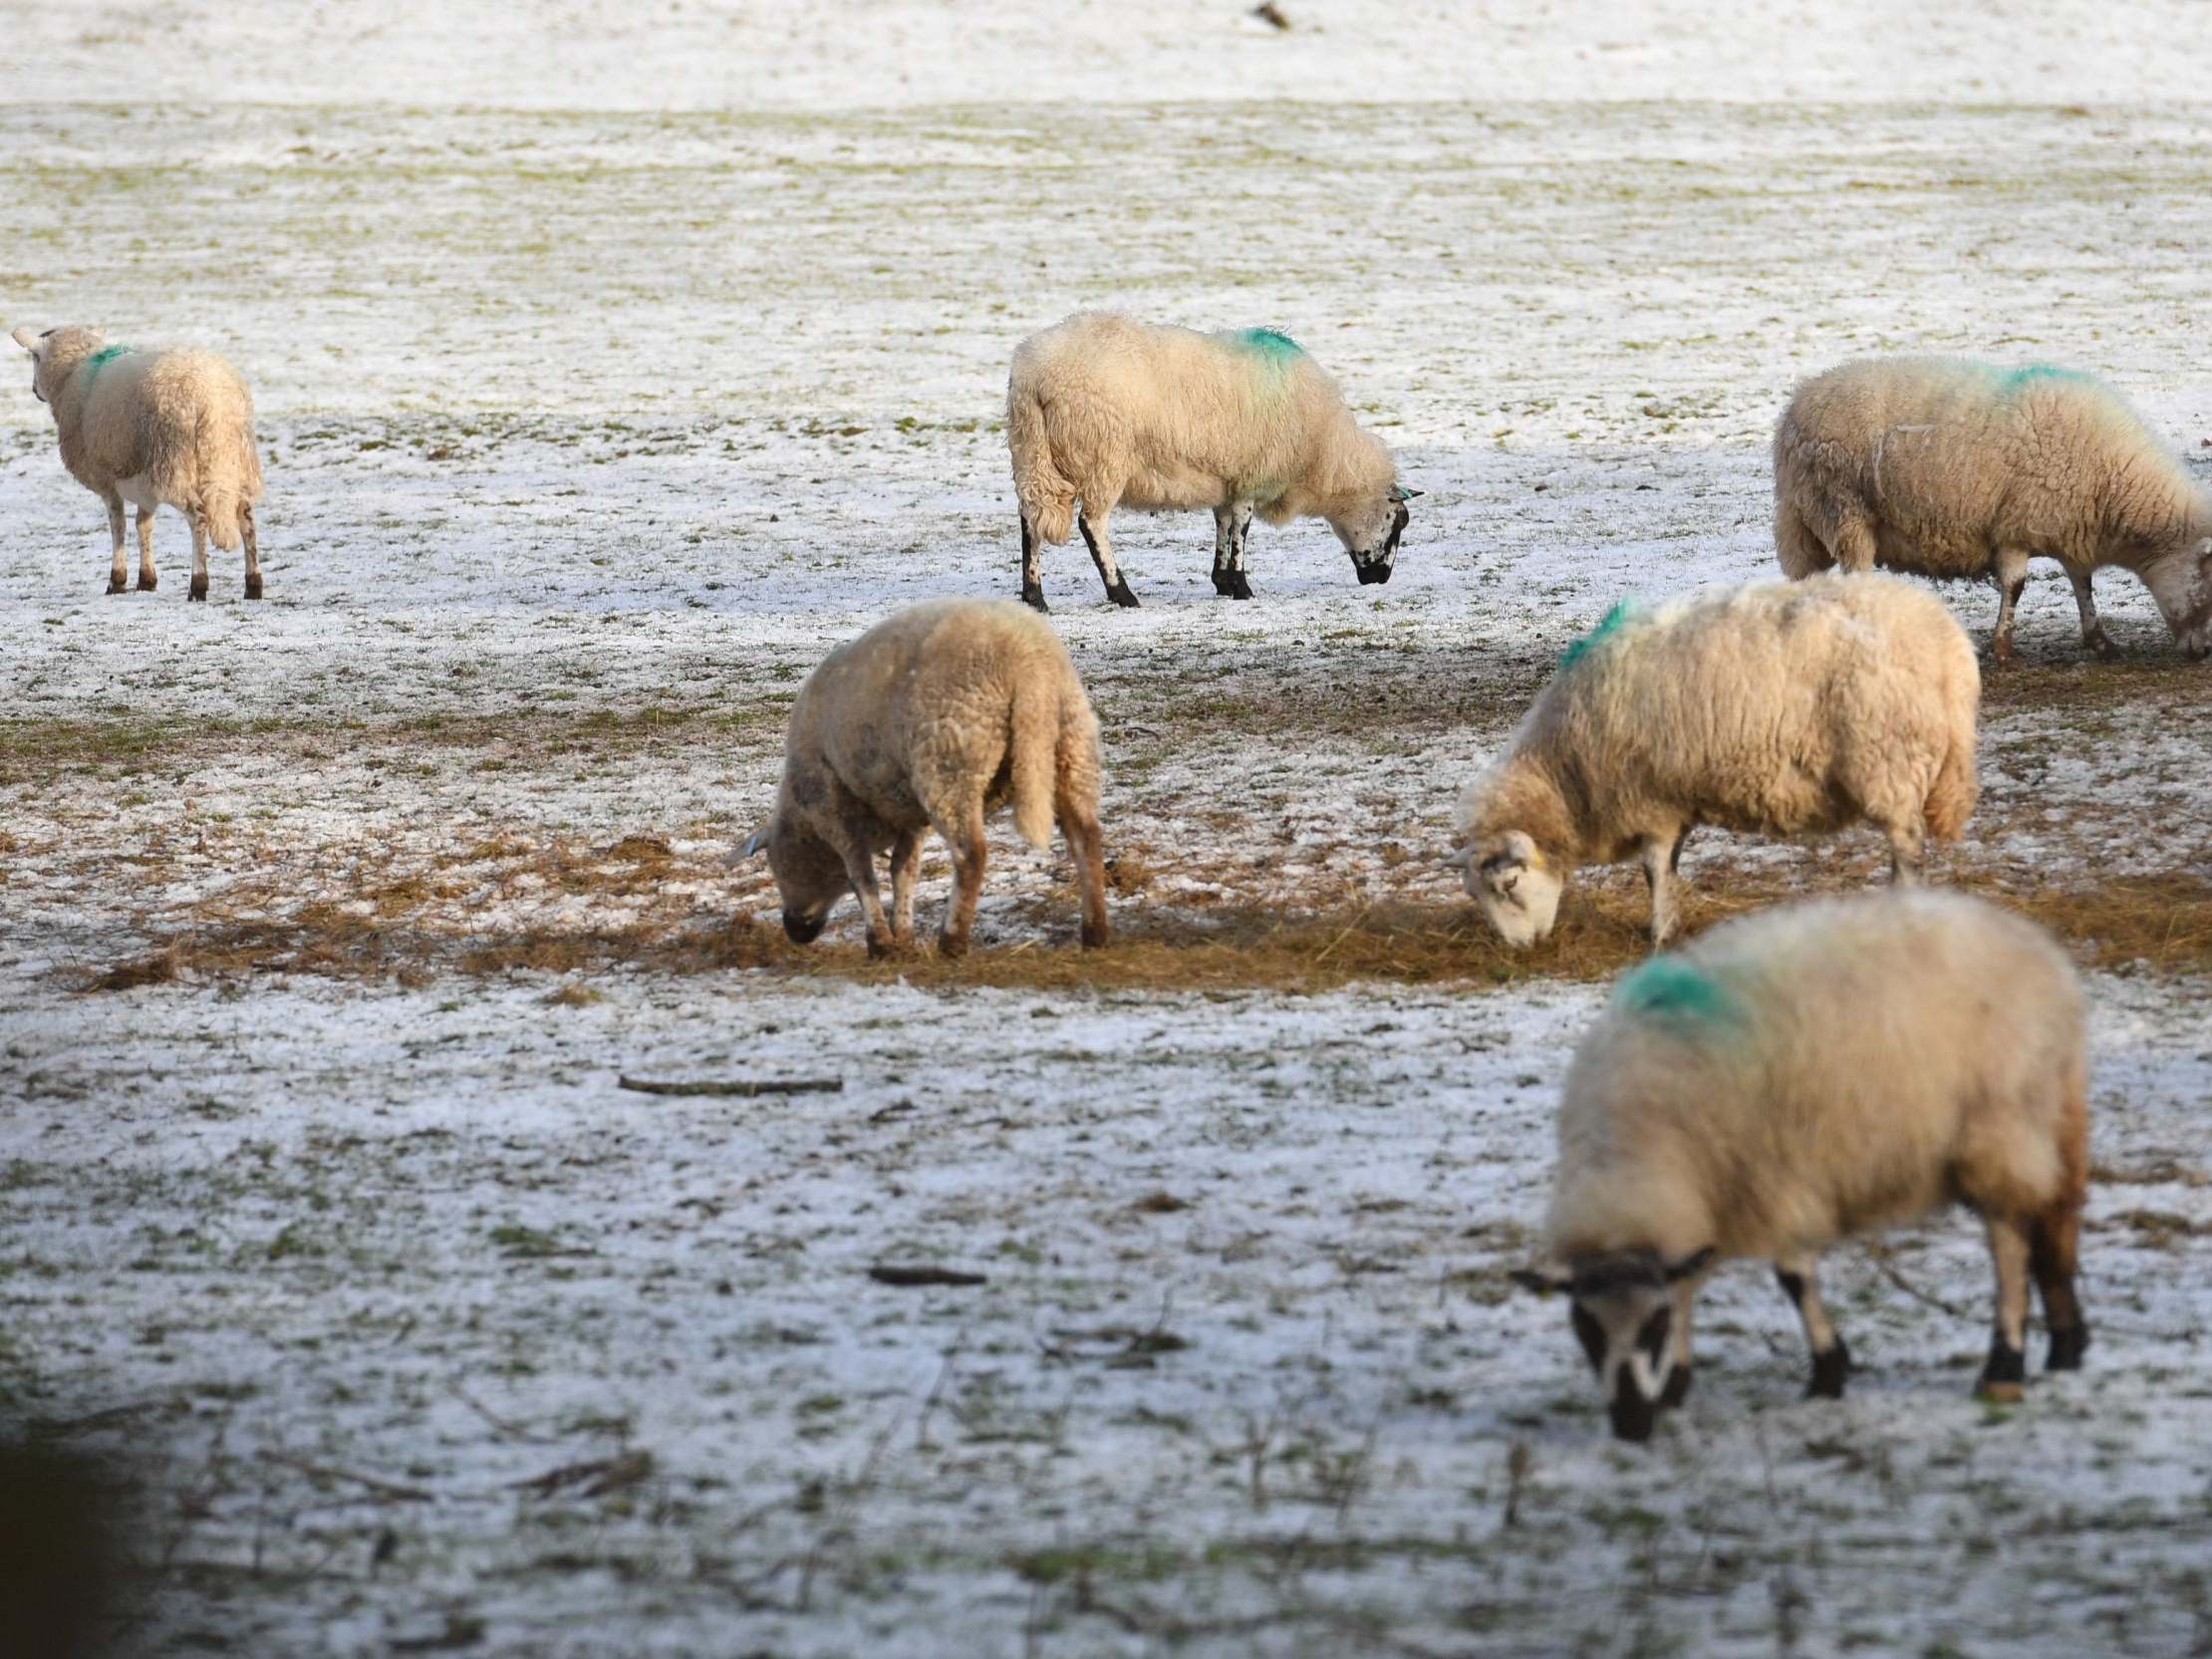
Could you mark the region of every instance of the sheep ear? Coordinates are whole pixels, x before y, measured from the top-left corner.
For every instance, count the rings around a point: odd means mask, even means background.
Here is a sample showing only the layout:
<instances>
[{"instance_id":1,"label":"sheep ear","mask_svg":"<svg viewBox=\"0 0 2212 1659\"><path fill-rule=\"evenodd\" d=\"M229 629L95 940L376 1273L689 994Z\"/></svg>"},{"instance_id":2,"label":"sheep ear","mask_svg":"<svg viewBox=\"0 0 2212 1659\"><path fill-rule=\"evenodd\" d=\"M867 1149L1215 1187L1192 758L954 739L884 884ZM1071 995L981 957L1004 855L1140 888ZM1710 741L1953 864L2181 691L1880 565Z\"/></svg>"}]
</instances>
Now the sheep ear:
<instances>
[{"instance_id":1,"label":"sheep ear","mask_svg":"<svg viewBox=\"0 0 2212 1659\"><path fill-rule=\"evenodd\" d=\"M1671 1283L1700 1274L1710 1266L1716 1254L1716 1246L1709 1245L1700 1248L1665 1266L1663 1273L1665 1280Z\"/></svg>"},{"instance_id":2,"label":"sheep ear","mask_svg":"<svg viewBox=\"0 0 2212 1659\"><path fill-rule=\"evenodd\" d=\"M1393 486L1392 495L1393 500L1401 503L1423 495L1425 491L1405 488L1404 486Z\"/></svg>"},{"instance_id":3,"label":"sheep ear","mask_svg":"<svg viewBox=\"0 0 2212 1659\"><path fill-rule=\"evenodd\" d=\"M1516 1284L1535 1294L1548 1295L1563 1293L1572 1287L1572 1275L1562 1264L1547 1262L1534 1267L1512 1269L1510 1276Z\"/></svg>"},{"instance_id":4,"label":"sheep ear","mask_svg":"<svg viewBox=\"0 0 2212 1659\"><path fill-rule=\"evenodd\" d=\"M19 326L12 331L11 338L26 351L36 356L39 348L39 336L26 326Z\"/></svg>"}]
</instances>

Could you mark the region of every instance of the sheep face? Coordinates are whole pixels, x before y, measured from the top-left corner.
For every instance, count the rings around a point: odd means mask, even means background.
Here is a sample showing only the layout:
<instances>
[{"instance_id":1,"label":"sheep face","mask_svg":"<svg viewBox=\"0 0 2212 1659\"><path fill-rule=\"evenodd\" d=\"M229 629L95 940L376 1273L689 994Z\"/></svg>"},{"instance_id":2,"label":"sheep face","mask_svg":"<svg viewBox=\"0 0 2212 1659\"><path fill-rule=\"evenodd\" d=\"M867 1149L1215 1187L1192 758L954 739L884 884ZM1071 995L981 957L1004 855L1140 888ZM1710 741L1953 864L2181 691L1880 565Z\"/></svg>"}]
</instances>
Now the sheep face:
<instances>
[{"instance_id":1,"label":"sheep face","mask_svg":"<svg viewBox=\"0 0 2212 1659\"><path fill-rule=\"evenodd\" d=\"M804 829L788 828L773 820L746 843L745 856L764 849L782 901L782 924L788 939L799 945L811 944L820 934L837 903L849 890L850 880L842 859L826 842Z\"/></svg>"},{"instance_id":2,"label":"sheep face","mask_svg":"<svg viewBox=\"0 0 2212 1659\"><path fill-rule=\"evenodd\" d=\"M2212 540L2204 540L2178 562L2188 573L2188 581L2178 606L2167 612L2169 625L2183 654L2192 661L2200 661L2212 654ZM2155 584L2152 596L2159 597Z\"/></svg>"},{"instance_id":3,"label":"sheep face","mask_svg":"<svg viewBox=\"0 0 2212 1659\"><path fill-rule=\"evenodd\" d=\"M105 338L100 330L81 327L62 327L37 333L26 327L17 327L10 336L34 359L33 393L40 402L51 405L60 383L81 361L99 350Z\"/></svg>"},{"instance_id":4,"label":"sheep face","mask_svg":"<svg viewBox=\"0 0 2212 1659\"><path fill-rule=\"evenodd\" d=\"M1482 839L1466 851L1463 878L1466 889L1496 932L1511 948L1524 948L1549 936L1553 926L1566 872L1545 858L1527 833L1516 830Z\"/></svg>"},{"instance_id":5,"label":"sheep face","mask_svg":"<svg viewBox=\"0 0 2212 1659\"><path fill-rule=\"evenodd\" d=\"M1611 1425L1617 1438L1633 1442L1648 1440L1661 1408L1679 1404L1688 1391L1688 1365L1678 1365L1675 1327L1682 1282L1705 1271L1715 1252L1708 1246L1670 1263L1649 1246L1594 1254L1515 1274L1518 1282L1540 1293L1567 1294L1571 1327L1606 1397Z\"/></svg>"},{"instance_id":6,"label":"sheep face","mask_svg":"<svg viewBox=\"0 0 2212 1659\"><path fill-rule=\"evenodd\" d=\"M1396 550L1411 517L1405 502L1413 494L1393 486L1389 493L1350 516L1329 520L1350 555L1360 585L1383 584L1389 582Z\"/></svg>"}]
</instances>

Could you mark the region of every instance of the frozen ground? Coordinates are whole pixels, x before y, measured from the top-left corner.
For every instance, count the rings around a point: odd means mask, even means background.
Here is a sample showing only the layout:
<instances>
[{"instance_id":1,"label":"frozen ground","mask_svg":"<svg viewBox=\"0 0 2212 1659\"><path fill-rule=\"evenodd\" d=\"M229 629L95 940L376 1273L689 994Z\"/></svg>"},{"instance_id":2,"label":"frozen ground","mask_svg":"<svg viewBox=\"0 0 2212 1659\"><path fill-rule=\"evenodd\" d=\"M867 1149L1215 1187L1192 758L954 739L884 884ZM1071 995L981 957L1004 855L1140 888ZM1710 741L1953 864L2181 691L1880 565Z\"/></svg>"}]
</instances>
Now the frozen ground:
<instances>
[{"instance_id":1,"label":"frozen ground","mask_svg":"<svg viewBox=\"0 0 2212 1659\"><path fill-rule=\"evenodd\" d=\"M1967 1402L1986 1292L1972 1229L1955 1219L1837 1261L1835 1298L1869 1370L1842 1408L1799 1406L1793 1321L1750 1268L1718 1285L1694 1407L1649 1453L1614 1452L1556 1313L1504 1294L1540 1208L1550 1091L1602 987L1564 954L1505 989L1373 980L1300 996L1255 948L1215 961L1202 993L1067 973L1064 864L1001 842L969 975L861 968L848 923L805 960L756 946L762 875L724 862L770 798L784 706L822 648L914 597L1013 589L1015 536L997 411L1011 342L1080 304L1292 331L1336 371L1426 491L1392 585L1364 591L1318 525L1255 536L1252 606L1213 600L1203 519L1120 525L1140 612L1104 608L1079 548L1051 555L1046 586L1105 721L1117 925L1140 949L1199 924L1238 944L1388 901L1452 941L1453 885L1437 866L1451 794L1574 637L1616 599L1768 571L1766 431L1793 377L1859 350L1950 349L2101 367L2201 468L2212 397L2190 345L2208 300L2212 159L2193 7L1915 10L1675 6L1630 27L1612 9L1293 7L1287 35L1227 9L693 6L609 37L579 8L2 8L0 312L219 345L249 371L262 407L268 601L183 602L182 526L164 518L160 591L107 599L100 507L62 473L26 372L0 391L0 1408L128 1461L152 1572L129 1631L144 1650L503 1653L2190 1653L2207 1643L2206 1164L2207 689L2125 576L2099 588L2124 664L2079 663L2065 583L2043 573L2025 601L2026 668L1989 685L1984 808L1947 870L2064 920L2098 974L2092 1368L1997 1418ZM1815 854L1712 838L1688 862L1710 906L1866 878L1868 846ZM744 1102L622 1092L619 1076L838 1076L843 1092ZM1576 887L1569 926L1602 902L1612 963L1632 949L1633 893L1618 879ZM886 1258L982 1271L977 1287L891 1288L862 1272ZM1957 590L1961 620L1986 634L1995 598Z\"/></svg>"}]
</instances>

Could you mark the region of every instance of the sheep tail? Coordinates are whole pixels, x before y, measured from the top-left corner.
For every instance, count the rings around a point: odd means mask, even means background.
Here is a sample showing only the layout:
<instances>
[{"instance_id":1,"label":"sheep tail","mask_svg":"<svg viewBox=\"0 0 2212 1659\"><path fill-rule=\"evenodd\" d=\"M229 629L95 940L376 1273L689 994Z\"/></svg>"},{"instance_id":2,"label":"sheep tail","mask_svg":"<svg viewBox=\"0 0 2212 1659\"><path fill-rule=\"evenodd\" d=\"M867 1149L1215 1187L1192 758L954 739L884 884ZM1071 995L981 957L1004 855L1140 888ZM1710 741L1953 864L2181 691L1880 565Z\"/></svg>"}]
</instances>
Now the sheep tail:
<instances>
[{"instance_id":1,"label":"sheep tail","mask_svg":"<svg viewBox=\"0 0 2212 1659\"><path fill-rule=\"evenodd\" d=\"M1058 756L1061 723L1060 694L1054 678L1031 671L1018 674L1011 698L1009 767L1014 825L1025 842L1040 849L1048 845L1056 819Z\"/></svg>"},{"instance_id":2,"label":"sheep tail","mask_svg":"<svg viewBox=\"0 0 2212 1659\"><path fill-rule=\"evenodd\" d=\"M1785 575L1795 581L1827 569L1834 563L1828 548L1814 535L1794 502L1785 497L1777 500L1775 534L1779 564Z\"/></svg>"},{"instance_id":3,"label":"sheep tail","mask_svg":"<svg viewBox=\"0 0 2212 1659\"><path fill-rule=\"evenodd\" d=\"M1961 835L1977 801L1978 783L1975 753L1980 672L1969 647L1961 641L1944 686L1949 717L1947 746L1923 809L1929 833L1938 840L1955 840Z\"/></svg>"},{"instance_id":4,"label":"sheep tail","mask_svg":"<svg viewBox=\"0 0 2212 1659\"><path fill-rule=\"evenodd\" d=\"M204 481L199 492L198 511L209 538L218 548L231 552L240 546L242 513L262 492L262 474L249 427L221 415L202 415L197 446Z\"/></svg>"},{"instance_id":5,"label":"sheep tail","mask_svg":"<svg viewBox=\"0 0 2212 1659\"><path fill-rule=\"evenodd\" d=\"M1076 487L1060 473L1053 459L1043 405L1033 391L1017 383L1009 387L1007 412L1008 437L1016 492L1022 516L1042 542L1056 545L1067 542L1072 532Z\"/></svg>"},{"instance_id":6,"label":"sheep tail","mask_svg":"<svg viewBox=\"0 0 2212 1659\"><path fill-rule=\"evenodd\" d=\"M199 503L199 514L209 540L217 547L226 551L237 550L242 540L241 513L243 498L235 485L226 480L202 487Z\"/></svg>"}]
</instances>

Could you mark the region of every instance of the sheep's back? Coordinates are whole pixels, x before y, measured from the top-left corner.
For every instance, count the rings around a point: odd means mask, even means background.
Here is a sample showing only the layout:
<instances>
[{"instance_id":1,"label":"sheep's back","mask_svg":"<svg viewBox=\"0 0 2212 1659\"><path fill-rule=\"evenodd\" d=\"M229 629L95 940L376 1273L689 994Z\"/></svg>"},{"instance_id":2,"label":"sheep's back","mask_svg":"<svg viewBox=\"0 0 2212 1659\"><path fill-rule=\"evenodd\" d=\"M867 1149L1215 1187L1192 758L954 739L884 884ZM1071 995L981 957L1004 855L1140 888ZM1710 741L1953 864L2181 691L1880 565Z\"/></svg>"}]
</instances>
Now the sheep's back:
<instances>
[{"instance_id":1,"label":"sheep's back","mask_svg":"<svg viewBox=\"0 0 2212 1659\"><path fill-rule=\"evenodd\" d=\"M252 402L241 376L219 356L201 349L126 353L96 366L81 366L76 374L93 376L82 395L80 419L84 450L93 467L115 479L144 476L165 500L194 501L207 477L218 470L227 473L247 501L260 494L262 479L252 440Z\"/></svg>"},{"instance_id":2,"label":"sheep's back","mask_svg":"<svg viewBox=\"0 0 2212 1659\"><path fill-rule=\"evenodd\" d=\"M1578 1051L1569 1073L1559 1117L1563 1172L1589 1172L1562 1184L1554 1219L1571 1232L1597 1224L1588 1196L1639 1169L1670 1168L1695 1191L1715 1236L1706 1240L1729 1253L1777 1253L1914 1217L1955 1196L1965 1163L2029 1192L2056 1193L2062 1128L2084 1064L2081 1000L2072 968L2048 936L2016 916L1962 895L1905 891L1785 907L1727 924L1632 974ZM1711 997L1635 994L1638 978L1673 971L1714 988Z\"/></svg>"},{"instance_id":3,"label":"sheep's back","mask_svg":"<svg viewBox=\"0 0 2212 1659\"><path fill-rule=\"evenodd\" d=\"M1299 476L1325 430L1344 409L1333 383L1303 351L1259 330L1209 335L1178 327L1144 324L1116 315L1086 312L1031 337L1017 349L1010 382L1013 396L1033 396L1041 403L1057 459L1074 476L1101 472L1128 486L1124 499L1136 507L1185 505L1195 477L1225 478L1265 498Z\"/></svg>"},{"instance_id":4,"label":"sheep's back","mask_svg":"<svg viewBox=\"0 0 2212 1659\"><path fill-rule=\"evenodd\" d=\"M2007 546L2091 558L2120 493L2136 494L2145 469L2158 480L2152 511L2168 515L2193 489L2169 453L2118 395L2091 376L2041 367L2011 370L1968 360L1899 357L1851 362L1802 384L1778 424L1775 451L1777 494L1798 501L1811 522L1830 534L1838 520L1863 515L1876 533L1878 562L1891 568L1945 576L1980 576L1996 549Z\"/></svg>"},{"instance_id":5,"label":"sheep's back","mask_svg":"<svg viewBox=\"0 0 2212 1659\"><path fill-rule=\"evenodd\" d=\"M1071 693L1087 714L1088 704L1064 647L1048 623L1017 602L952 599L928 602L900 612L827 656L800 690L787 735L787 757L822 763L891 829L920 829L929 822L930 780L1002 755L1016 684L1041 680L1064 703Z\"/></svg>"},{"instance_id":6,"label":"sheep's back","mask_svg":"<svg viewBox=\"0 0 2212 1659\"><path fill-rule=\"evenodd\" d=\"M1848 750L1874 732L1886 742L1922 742L1939 757L1948 738L1948 711L1933 653L1972 650L1939 601L1898 580L1830 575L1798 582L1758 584L1726 594L1674 602L1621 624L1615 636L1560 673L1538 702L1518 748L1541 744L1554 775L1574 778L1599 820L1635 834L1646 827L1641 805L1693 806L1706 822L1746 831L1788 834L1837 829L1859 814L1849 790Z\"/></svg>"}]
</instances>

